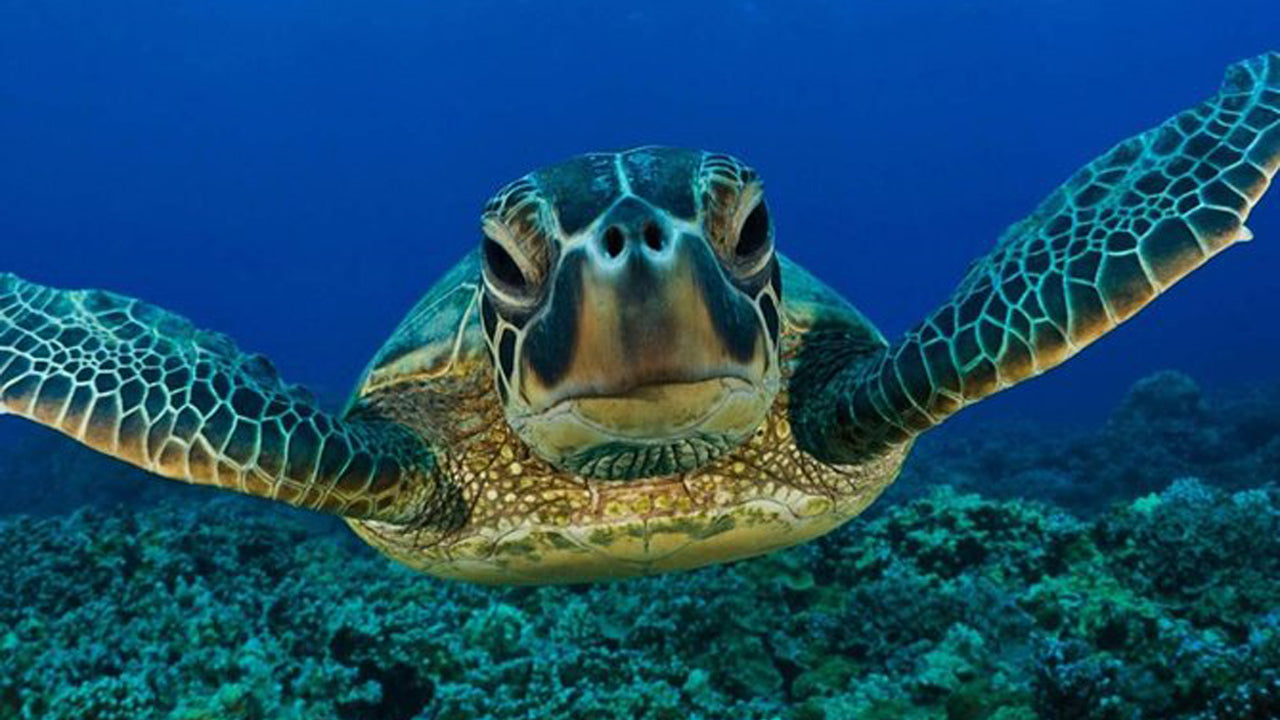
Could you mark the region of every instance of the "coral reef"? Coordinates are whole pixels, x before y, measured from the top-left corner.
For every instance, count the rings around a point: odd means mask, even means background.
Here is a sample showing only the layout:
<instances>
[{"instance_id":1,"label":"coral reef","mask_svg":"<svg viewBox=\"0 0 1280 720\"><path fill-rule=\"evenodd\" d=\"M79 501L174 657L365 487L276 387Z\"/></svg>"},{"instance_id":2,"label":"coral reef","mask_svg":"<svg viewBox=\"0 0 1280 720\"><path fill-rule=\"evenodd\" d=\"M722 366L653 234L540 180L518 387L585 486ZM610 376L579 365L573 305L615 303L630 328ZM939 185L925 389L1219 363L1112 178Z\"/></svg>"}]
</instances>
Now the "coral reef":
<instances>
[{"instance_id":1,"label":"coral reef","mask_svg":"<svg viewBox=\"0 0 1280 720\"><path fill-rule=\"evenodd\" d=\"M899 480L885 497L898 502L920 496L933 485L946 484L992 497L1041 499L1086 515L1098 512L1117 500L1129 500L1160 490L1176 477L1197 477L1206 484L1233 491L1276 481L1280 460L1280 385L1244 390L1223 397L1207 397L1189 376L1168 370L1138 381L1100 429L1066 434L1058 427L1038 426L1034 420L989 424L975 430L930 433L923 438Z\"/></svg>"},{"instance_id":2,"label":"coral reef","mask_svg":"<svg viewBox=\"0 0 1280 720\"><path fill-rule=\"evenodd\" d=\"M88 509L63 518L13 518L0 522L0 561L8 570L0 596L0 718L136 718L155 711L165 718L355 718L379 720L502 718L988 718L1266 718L1280 705L1280 491L1226 493L1183 479L1164 492L1112 510L1090 524L1034 502L988 500L943 489L813 544L733 566L611 585L499 590L447 583L412 574L358 548L318 537L290 518L230 498L193 510L163 508L109 513Z\"/></svg>"},{"instance_id":3,"label":"coral reef","mask_svg":"<svg viewBox=\"0 0 1280 720\"><path fill-rule=\"evenodd\" d=\"M1140 384L1094 439L1112 448L1068 462L1073 439L1004 445L1009 472L989 476L1009 494L1030 471L1052 473L1112 493L1126 477L1138 477L1146 492L1124 501L1128 491L1072 503L1073 510L1037 500L996 498L942 487L925 488L818 541L758 559L698 571L615 584L538 588L486 588L440 581L404 570L307 516L259 502L183 488L179 503L118 499L65 514L0 516L0 720L70 718L456 720L467 718L646 718L1046 720L1247 720L1280 717L1280 491L1275 487L1276 407L1255 399L1211 404L1175 375ZM1001 453L992 440L972 457L952 460L974 466ZM1143 438L1143 447L1119 450L1123 432ZM1246 488L1226 471L1248 473L1258 487ZM1189 477L1193 471L1224 473L1210 480ZM1106 466L1118 474L1092 482ZM1044 488L1021 486L1025 498Z\"/></svg>"}]
</instances>

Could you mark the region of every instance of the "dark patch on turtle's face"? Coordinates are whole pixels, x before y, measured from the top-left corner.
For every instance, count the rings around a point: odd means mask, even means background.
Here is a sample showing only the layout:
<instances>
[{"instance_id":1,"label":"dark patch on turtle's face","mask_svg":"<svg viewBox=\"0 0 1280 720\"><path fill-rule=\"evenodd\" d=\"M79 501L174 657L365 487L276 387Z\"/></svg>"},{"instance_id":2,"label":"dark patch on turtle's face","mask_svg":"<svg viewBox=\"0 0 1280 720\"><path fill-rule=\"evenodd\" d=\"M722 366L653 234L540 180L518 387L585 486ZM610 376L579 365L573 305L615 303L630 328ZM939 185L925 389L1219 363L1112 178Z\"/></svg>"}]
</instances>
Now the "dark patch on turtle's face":
<instances>
[{"instance_id":1,"label":"dark patch on turtle's face","mask_svg":"<svg viewBox=\"0 0 1280 720\"><path fill-rule=\"evenodd\" d=\"M780 286L771 225L756 173L728 156L665 148L643 148L622 153L587 155L534 173L504 188L486 207L483 320L508 421L537 454L567 470L595 477L628 478L687 471L705 463L744 440L764 419L779 387Z\"/></svg>"},{"instance_id":2,"label":"dark patch on turtle's face","mask_svg":"<svg viewBox=\"0 0 1280 720\"><path fill-rule=\"evenodd\" d=\"M576 234L597 218L622 195L620 180L616 173L616 163L614 154L588 154L534 173L535 181L543 195L555 210L561 231L566 237Z\"/></svg>"},{"instance_id":3,"label":"dark patch on turtle's face","mask_svg":"<svg viewBox=\"0 0 1280 720\"><path fill-rule=\"evenodd\" d=\"M771 298L765 296L761 298L760 305L768 333L775 343L778 341L780 327L780 320L778 311Z\"/></svg>"},{"instance_id":4,"label":"dark patch on turtle's face","mask_svg":"<svg viewBox=\"0 0 1280 720\"><path fill-rule=\"evenodd\" d=\"M702 153L668 148L644 148L622 155L621 164L632 191L636 196L680 219L694 221L697 216L697 202L694 192L694 183L689 181L697 175Z\"/></svg>"},{"instance_id":5,"label":"dark patch on turtle's face","mask_svg":"<svg viewBox=\"0 0 1280 720\"><path fill-rule=\"evenodd\" d=\"M582 266L584 258L579 252L562 259L552 293L561 301L549 305L537 324L529 329L523 351L527 364L536 368L543 381L549 384L556 384L562 381L570 366L577 346L578 320L578 310L582 305Z\"/></svg>"},{"instance_id":6,"label":"dark patch on turtle's face","mask_svg":"<svg viewBox=\"0 0 1280 720\"><path fill-rule=\"evenodd\" d=\"M682 239L690 250L695 268L695 280L700 287L718 338L724 345L725 349L734 360L744 364L750 362L762 331L756 303L752 302L752 296L742 292L722 292L725 282L733 283L724 273L709 246L686 234Z\"/></svg>"},{"instance_id":7,"label":"dark patch on turtle's face","mask_svg":"<svg viewBox=\"0 0 1280 720\"><path fill-rule=\"evenodd\" d=\"M683 234L664 260L655 262L637 252L621 258L611 267L592 262L590 251L577 247L564 253L544 312L531 320L526 329L522 349L523 383L530 400L545 405L579 394L624 393L647 383L680 382L716 375L749 377L748 366L766 359L761 352L768 320L762 325L756 304L740 292L726 292L728 284L711 250L693 235ZM499 357L506 361L500 345Z\"/></svg>"},{"instance_id":8,"label":"dark patch on turtle's face","mask_svg":"<svg viewBox=\"0 0 1280 720\"><path fill-rule=\"evenodd\" d=\"M509 329L504 331L498 345L499 370L509 381L514 377L514 363L516 338L515 331Z\"/></svg>"}]
</instances>

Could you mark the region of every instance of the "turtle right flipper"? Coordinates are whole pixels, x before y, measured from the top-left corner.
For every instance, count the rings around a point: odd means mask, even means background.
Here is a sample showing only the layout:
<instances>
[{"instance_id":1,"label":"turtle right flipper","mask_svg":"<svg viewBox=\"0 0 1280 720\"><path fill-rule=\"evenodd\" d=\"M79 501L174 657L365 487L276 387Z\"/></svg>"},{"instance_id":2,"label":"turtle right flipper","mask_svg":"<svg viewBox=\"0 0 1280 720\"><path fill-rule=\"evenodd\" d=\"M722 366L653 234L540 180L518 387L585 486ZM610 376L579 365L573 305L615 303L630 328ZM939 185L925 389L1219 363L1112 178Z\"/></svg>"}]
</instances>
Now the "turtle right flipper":
<instances>
[{"instance_id":1,"label":"turtle right flipper","mask_svg":"<svg viewBox=\"0 0 1280 720\"><path fill-rule=\"evenodd\" d=\"M966 405L1058 365L1140 310L1168 287L1230 245L1253 237L1244 223L1280 167L1280 54L1270 53L1230 67L1219 95L1120 145L1082 169L1026 219L1007 230L994 251L974 264L951 298L893 346L873 356L836 364L817 353L801 356L796 384L795 429L811 452L829 461L850 462L872 457L938 423Z\"/></svg>"},{"instance_id":2,"label":"turtle right flipper","mask_svg":"<svg viewBox=\"0 0 1280 720\"><path fill-rule=\"evenodd\" d=\"M185 319L140 301L101 291L66 291L41 286L0 273L0 414L20 415L60 431L97 450L168 478L218 487L350 517L423 524L444 524L448 493L425 442L407 428L391 422L340 419L323 412L307 392L283 382L265 358L243 354L224 336L195 329Z\"/></svg>"}]
</instances>

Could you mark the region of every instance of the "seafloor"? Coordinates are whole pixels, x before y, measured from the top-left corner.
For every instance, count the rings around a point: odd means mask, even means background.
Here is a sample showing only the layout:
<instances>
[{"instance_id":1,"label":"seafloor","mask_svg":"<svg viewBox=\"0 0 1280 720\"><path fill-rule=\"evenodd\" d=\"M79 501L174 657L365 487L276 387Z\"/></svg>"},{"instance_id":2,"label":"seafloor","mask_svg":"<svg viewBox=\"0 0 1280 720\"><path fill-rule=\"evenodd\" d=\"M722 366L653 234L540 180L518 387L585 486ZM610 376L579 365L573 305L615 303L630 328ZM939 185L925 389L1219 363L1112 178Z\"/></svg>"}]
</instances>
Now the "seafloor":
<instances>
[{"instance_id":1,"label":"seafloor","mask_svg":"<svg viewBox=\"0 0 1280 720\"><path fill-rule=\"evenodd\" d=\"M1258 720L1280 717L1280 387L1210 400L1185 376L1166 373L1139 383L1100 429L1068 435L1029 428L944 434L923 442L900 483L867 515L821 541L762 559L690 573L609 585L528 589L489 589L439 581L398 568L350 539L335 521L159 481L139 481L135 472L43 433L0 453L0 664L0 719L262 719L663 718L1126 720L1132 718Z\"/></svg>"}]
</instances>

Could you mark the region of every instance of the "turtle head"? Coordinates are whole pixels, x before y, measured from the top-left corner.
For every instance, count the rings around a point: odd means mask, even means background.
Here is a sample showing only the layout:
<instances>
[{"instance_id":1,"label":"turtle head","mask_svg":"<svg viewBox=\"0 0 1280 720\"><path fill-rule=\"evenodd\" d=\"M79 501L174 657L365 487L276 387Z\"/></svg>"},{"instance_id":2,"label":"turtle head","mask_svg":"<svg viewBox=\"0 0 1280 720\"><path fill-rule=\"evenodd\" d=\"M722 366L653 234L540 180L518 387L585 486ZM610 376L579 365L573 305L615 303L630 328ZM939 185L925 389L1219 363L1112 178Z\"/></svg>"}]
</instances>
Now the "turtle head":
<instances>
[{"instance_id":1,"label":"turtle head","mask_svg":"<svg viewBox=\"0 0 1280 720\"><path fill-rule=\"evenodd\" d=\"M622 479L671 474L700 467L743 441L761 425L779 390L780 273L761 182L753 170L726 155L666 148L641 148L625 152L590 154L534 172L506 186L491 199L483 214L483 325L493 359L496 386L509 423L534 452L563 470L590 477Z\"/></svg>"}]
</instances>

